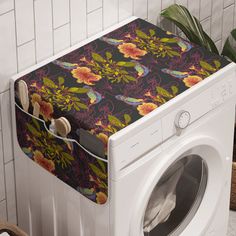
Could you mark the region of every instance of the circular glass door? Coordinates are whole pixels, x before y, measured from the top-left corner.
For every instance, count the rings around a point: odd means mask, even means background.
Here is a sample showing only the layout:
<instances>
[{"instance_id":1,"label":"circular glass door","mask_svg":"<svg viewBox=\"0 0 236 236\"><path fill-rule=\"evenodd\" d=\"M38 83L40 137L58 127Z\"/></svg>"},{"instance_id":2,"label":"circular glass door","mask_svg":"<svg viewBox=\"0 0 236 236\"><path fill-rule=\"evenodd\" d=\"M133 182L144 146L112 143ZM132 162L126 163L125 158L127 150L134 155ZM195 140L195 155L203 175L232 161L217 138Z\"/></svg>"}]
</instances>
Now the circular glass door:
<instances>
[{"instance_id":1,"label":"circular glass door","mask_svg":"<svg viewBox=\"0 0 236 236\"><path fill-rule=\"evenodd\" d=\"M207 167L205 162L199 155L189 155L180 159L169 167L157 184L152 192L144 215L143 224L143 228L144 236L163 236L172 235L170 236L178 235L182 232L192 219L197 211L200 205L204 195L207 183L208 175Z\"/></svg>"}]
</instances>

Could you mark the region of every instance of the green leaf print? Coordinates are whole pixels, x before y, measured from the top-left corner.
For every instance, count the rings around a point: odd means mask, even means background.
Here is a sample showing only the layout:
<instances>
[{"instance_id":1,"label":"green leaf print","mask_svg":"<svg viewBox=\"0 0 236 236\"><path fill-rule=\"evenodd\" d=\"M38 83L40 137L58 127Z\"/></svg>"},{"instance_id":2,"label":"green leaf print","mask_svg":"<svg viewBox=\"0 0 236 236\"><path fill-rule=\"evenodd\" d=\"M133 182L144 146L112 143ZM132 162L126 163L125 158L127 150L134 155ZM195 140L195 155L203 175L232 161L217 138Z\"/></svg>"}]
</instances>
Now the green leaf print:
<instances>
[{"instance_id":1,"label":"green leaf print","mask_svg":"<svg viewBox=\"0 0 236 236\"><path fill-rule=\"evenodd\" d=\"M172 91L173 95L176 95L178 92L178 87L176 86L171 86Z\"/></svg>"},{"instance_id":2,"label":"green leaf print","mask_svg":"<svg viewBox=\"0 0 236 236\"><path fill-rule=\"evenodd\" d=\"M161 87L156 87L156 90L158 94L164 97L168 98L172 98L174 96L168 92L168 91Z\"/></svg>"},{"instance_id":3,"label":"green leaf print","mask_svg":"<svg viewBox=\"0 0 236 236\"><path fill-rule=\"evenodd\" d=\"M124 114L124 117L126 125L128 125L131 120L131 119L130 115L126 114Z\"/></svg>"},{"instance_id":4,"label":"green leaf print","mask_svg":"<svg viewBox=\"0 0 236 236\"><path fill-rule=\"evenodd\" d=\"M106 56L107 60L110 60L112 58L112 54L110 52L106 52Z\"/></svg>"},{"instance_id":5,"label":"green leaf print","mask_svg":"<svg viewBox=\"0 0 236 236\"><path fill-rule=\"evenodd\" d=\"M100 62L105 62L105 59L103 57L96 53L92 53L92 57L95 61Z\"/></svg>"},{"instance_id":6,"label":"green leaf print","mask_svg":"<svg viewBox=\"0 0 236 236\"><path fill-rule=\"evenodd\" d=\"M206 70L209 71L213 72L217 70L216 69L210 65L210 64L206 62L201 60L200 63L201 67Z\"/></svg>"},{"instance_id":7,"label":"green leaf print","mask_svg":"<svg viewBox=\"0 0 236 236\"><path fill-rule=\"evenodd\" d=\"M91 163L89 165L92 170L98 177L102 179L106 179L107 178L107 174L103 173L97 166Z\"/></svg>"},{"instance_id":8,"label":"green leaf print","mask_svg":"<svg viewBox=\"0 0 236 236\"><path fill-rule=\"evenodd\" d=\"M136 32L137 36L143 39L148 39L149 38L147 34L146 35L143 31L139 30L136 30Z\"/></svg>"},{"instance_id":9,"label":"green leaf print","mask_svg":"<svg viewBox=\"0 0 236 236\"><path fill-rule=\"evenodd\" d=\"M84 88L74 87L72 87L68 89L69 92L81 94L89 92L88 91L88 89Z\"/></svg>"},{"instance_id":10,"label":"green leaf print","mask_svg":"<svg viewBox=\"0 0 236 236\"><path fill-rule=\"evenodd\" d=\"M50 88L57 88L56 84L51 80L49 78L45 77L44 76L43 81L44 85Z\"/></svg>"},{"instance_id":11,"label":"green leaf print","mask_svg":"<svg viewBox=\"0 0 236 236\"><path fill-rule=\"evenodd\" d=\"M35 129L36 128L31 125L32 124L27 123L26 125L28 130L34 135L37 137L41 137L41 133Z\"/></svg>"},{"instance_id":12,"label":"green leaf print","mask_svg":"<svg viewBox=\"0 0 236 236\"><path fill-rule=\"evenodd\" d=\"M155 30L151 29L149 30L150 36L154 36L155 34Z\"/></svg>"},{"instance_id":13,"label":"green leaf print","mask_svg":"<svg viewBox=\"0 0 236 236\"><path fill-rule=\"evenodd\" d=\"M112 126L113 124L114 126L122 128L126 126L119 120L119 119L114 116L110 115L108 115L108 119Z\"/></svg>"},{"instance_id":14,"label":"green leaf print","mask_svg":"<svg viewBox=\"0 0 236 236\"><path fill-rule=\"evenodd\" d=\"M116 64L119 66L128 67L134 67L135 65L135 63L131 62L120 61Z\"/></svg>"}]
</instances>

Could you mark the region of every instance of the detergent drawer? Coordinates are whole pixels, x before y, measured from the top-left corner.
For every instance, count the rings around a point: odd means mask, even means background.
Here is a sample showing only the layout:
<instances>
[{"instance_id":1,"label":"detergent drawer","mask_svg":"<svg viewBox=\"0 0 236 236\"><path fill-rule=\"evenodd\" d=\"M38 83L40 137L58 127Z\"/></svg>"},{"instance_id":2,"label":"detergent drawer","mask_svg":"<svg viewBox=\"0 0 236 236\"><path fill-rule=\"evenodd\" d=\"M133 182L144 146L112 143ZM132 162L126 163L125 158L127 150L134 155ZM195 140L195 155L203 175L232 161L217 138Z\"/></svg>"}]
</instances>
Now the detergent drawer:
<instances>
[{"instance_id":1,"label":"detergent drawer","mask_svg":"<svg viewBox=\"0 0 236 236\"><path fill-rule=\"evenodd\" d=\"M142 127L141 131L139 132L135 135L123 142L119 145L115 147L111 147L110 150L109 155L113 157L109 160L111 160L111 164L114 168L115 165L116 171L117 171L121 170L144 154L149 151L153 148L156 147L162 143L162 122L160 118L159 120L157 120L153 123L146 127Z\"/></svg>"}]
</instances>

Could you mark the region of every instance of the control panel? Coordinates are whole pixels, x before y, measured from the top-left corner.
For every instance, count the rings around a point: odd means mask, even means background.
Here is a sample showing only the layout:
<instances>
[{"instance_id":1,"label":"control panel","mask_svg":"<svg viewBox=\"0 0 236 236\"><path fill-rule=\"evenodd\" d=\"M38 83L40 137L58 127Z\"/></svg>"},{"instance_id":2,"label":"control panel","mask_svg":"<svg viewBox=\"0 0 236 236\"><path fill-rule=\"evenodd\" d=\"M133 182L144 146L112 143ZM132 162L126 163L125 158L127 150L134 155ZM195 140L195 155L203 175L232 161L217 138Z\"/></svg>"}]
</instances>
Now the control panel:
<instances>
[{"instance_id":1,"label":"control panel","mask_svg":"<svg viewBox=\"0 0 236 236\"><path fill-rule=\"evenodd\" d=\"M160 109L158 113L154 114L137 126L132 131L132 136L130 130L127 136L123 134L120 137L120 143L116 145L112 145L110 149L111 164L116 172L112 171L112 175L115 179L118 174L118 171L122 170L134 162L154 148L157 152L161 151L163 142L175 135L181 135L183 130L188 129L191 124L202 117L210 111L219 107L230 98L234 96L236 100L236 79L234 78L235 70L229 70L228 73L223 73L224 76L221 81L220 75L216 78L217 82L212 81L207 83L204 89L197 89L193 90L181 98L181 97L172 100L172 103L164 109Z\"/></svg>"},{"instance_id":2,"label":"control panel","mask_svg":"<svg viewBox=\"0 0 236 236\"><path fill-rule=\"evenodd\" d=\"M230 80L220 82L213 87L212 90L211 98L211 102L212 110L220 105L232 95L233 95L233 79L235 78L228 79Z\"/></svg>"}]
</instances>

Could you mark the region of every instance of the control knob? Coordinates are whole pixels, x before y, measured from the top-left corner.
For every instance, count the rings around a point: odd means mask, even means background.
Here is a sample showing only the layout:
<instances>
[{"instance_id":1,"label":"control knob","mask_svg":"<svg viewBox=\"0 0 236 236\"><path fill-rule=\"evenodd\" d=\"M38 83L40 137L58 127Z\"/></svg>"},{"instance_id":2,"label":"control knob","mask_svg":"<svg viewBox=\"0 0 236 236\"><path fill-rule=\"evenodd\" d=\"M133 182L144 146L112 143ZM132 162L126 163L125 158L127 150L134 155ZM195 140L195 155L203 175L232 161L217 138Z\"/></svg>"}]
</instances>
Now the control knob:
<instances>
[{"instance_id":1,"label":"control knob","mask_svg":"<svg viewBox=\"0 0 236 236\"><path fill-rule=\"evenodd\" d=\"M175 120L175 126L177 129L181 129L181 130L186 128L189 124L191 119L190 113L187 111L183 111L183 110L181 111L176 115Z\"/></svg>"}]
</instances>

